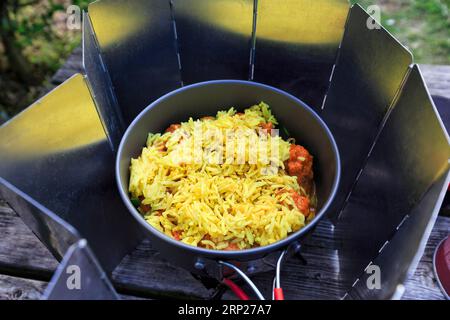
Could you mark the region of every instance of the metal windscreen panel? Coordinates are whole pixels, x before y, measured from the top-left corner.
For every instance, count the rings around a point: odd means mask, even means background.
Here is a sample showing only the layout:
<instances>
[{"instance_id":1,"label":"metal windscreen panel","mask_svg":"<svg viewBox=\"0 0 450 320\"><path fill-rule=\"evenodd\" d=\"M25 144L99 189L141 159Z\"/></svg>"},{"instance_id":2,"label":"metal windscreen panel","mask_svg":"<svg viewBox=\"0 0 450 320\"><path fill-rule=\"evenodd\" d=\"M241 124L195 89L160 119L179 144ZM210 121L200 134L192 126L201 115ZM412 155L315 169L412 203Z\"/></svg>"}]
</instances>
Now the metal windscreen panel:
<instances>
[{"instance_id":1,"label":"metal windscreen panel","mask_svg":"<svg viewBox=\"0 0 450 320\"><path fill-rule=\"evenodd\" d=\"M336 138L341 157L342 173L339 191L335 200L336 214L340 210L356 179L365 161L385 116L397 93L407 73L412 60L411 54L394 38L384 29L369 29L367 25L371 18L359 5L355 5L351 8L345 32L322 114L323 118Z\"/></svg>"},{"instance_id":2,"label":"metal windscreen panel","mask_svg":"<svg viewBox=\"0 0 450 320\"><path fill-rule=\"evenodd\" d=\"M329 79L343 33L349 7L348 0L283 0L273 1L259 0L257 8L256 39L254 71L254 80L275 86L297 96L316 110L320 108L329 83Z\"/></svg>"},{"instance_id":3,"label":"metal windscreen panel","mask_svg":"<svg viewBox=\"0 0 450 320\"><path fill-rule=\"evenodd\" d=\"M400 298L404 291L404 281L413 276L415 270L424 253L425 248L439 212L450 181L450 170L436 182L432 186L421 200L410 213L408 219L400 226L391 240L384 248L380 255L373 261L373 265L379 266L381 273L379 290L368 289L367 281L372 285L373 281L370 277L373 274L364 272L356 285L349 292L346 298L351 299L379 299Z\"/></svg>"},{"instance_id":4,"label":"metal windscreen panel","mask_svg":"<svg viewBox=\"0 0 450 320\"><path fill-rule=\"evenodd\" d=\"M250 60L250 54L253 23L253 0L172 0L181 65L182 81L186 84L216 79L248 79Z\"/></svg>"},{"instance_id":5,"label":"metal windscreen panel","mask_svg":"<svg viewBox=\"0 0 450 320\"><path fill-rule=\"evenodd\" d=\"M109 280L105 275L95 256L89 247L85 239L81 239L70 247L57 269L53 277L44 293L44 298L51 300L119 300L120 298ZM78 271L80 276L78 284L73 277ZM74 287L67 285L71 283ZM79 285L77 288L75 285Z\"/></svg>"},{"instance_id":6,"label":"metal windscreen panel","mask_svg":"<svg viewBox=\"0 0 450 320\"><path fill-rule=\"evenodd\" d=\"M137 0L133 1L117 0L100 1L90 4L88 9L92 24L100 49L105 68L108 70L118 102L124 116L125 124L129 123L140 111L154 100L162 95L179 87L181 84L170 5L169 0Z\"/></svg>"},{"instance_id":7,"label":"metal windscreen panel","mask_svg":"<svg viewBox=\"0 0 450 320\"><path fill-rule=\"evenodd\" d=\"M21 191L0 176L0 198L8 203L40 240L59 261L71 245L80 239L80 235L73 227L63 220L57 215L46 208L26 194Z\"/></svg>"},{"instance_id":8,"label":"metal windscreen panel","mask_svg":"<svg viewBox=\"0 0 450 320\"><path fill-rule=\"evenodd\" d=\"M137 244L140 236L138 226L128 213L118 195L114 177L114 154L110 146L86 82L82 75L77 74L46 95L0 128L0 176L75 228L81 236L86 238L106 270L111 271L129 250ZM45 228L36 224L35 228Z\"/></svg>"},{"instance_id":9,"label":"metal windscreen panel","mask_svg":"<svg viewBox=\"0 0 450 320\"><path fill-rule=\"evenodd\" d=\"M118 105L109 74L106 68L104 67L103 62L89 16L85 11L83 17L83 65L91 92L95 102L96 107L104 128L110 141L113 151L117 148L124 131L123 115Z\"/></svg>"},{"instance_id":10,"label":"metal windscreen panel","mask_svg":"<svg viewBox=\"0 0 450 320\"><path fill-rule=\"evenodd\" d=\"M411 258L407 256L409 251L418 252L420 242L424 235L424 221L432 222L430 212L434 211L430 205L422 209L427 211L411 212L434 183L443 177L449 168L450 144L448 136L428 93L418 67L414 66L388 119L377 141L365 167L336 225L336 232L343 236L343 245L339 255L349 262L342 265L342 275L353 280L362 273L365 267L382 252L397 231L406 220L419 213L430 218L414 225L410 228L412 241L401 242L400 247L405 250L397 253L396 263L409 267Z\"/></svg>"}]
</instances>

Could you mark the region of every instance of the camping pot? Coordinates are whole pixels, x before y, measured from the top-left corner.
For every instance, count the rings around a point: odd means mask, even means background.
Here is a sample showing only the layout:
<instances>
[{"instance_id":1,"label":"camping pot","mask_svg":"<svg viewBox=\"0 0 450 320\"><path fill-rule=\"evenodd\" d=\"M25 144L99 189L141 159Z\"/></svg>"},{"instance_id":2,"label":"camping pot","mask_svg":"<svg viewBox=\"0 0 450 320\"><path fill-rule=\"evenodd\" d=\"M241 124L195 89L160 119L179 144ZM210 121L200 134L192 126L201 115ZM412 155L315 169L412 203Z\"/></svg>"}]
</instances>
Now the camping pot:
<instances>
[{"instance_id":1,"label":"camping pot","mask_svg":"<svg viewBox=\"0 0 450 320\"><path fill-rule=\"evenodd\" d=\"M129 211L143 228L150 239L153 247L166 259L191 271L198 272L202 270L207 261L225 260L230 261L247 261L259 259L273 252L287 247L302 240L327 213L336 193L340 178L340 159L335 139L326 125L316 113L302 101L283 91L270 86L254 82L234 80L214 80L186 86L169 93L156 100L143 110L132 122L123 136L118 150L116 162L116 177L121 197ZM214 116L219 111L233 107L239 111L249 107L262 101L267 103L281 126L285 127L290 136L295 138L297 144L303 145L314 157L314 176L318 203L315 218L303 228L283 239L270 245L245 250L233 251L212 250L188 245L175 240L152 227L135 208L130 199L128 190L130 159L138 157L145 145L148 133L163 132L171 124L186 121L191 117L195 119L205 116Z\"/></svg>"}]
</instances>

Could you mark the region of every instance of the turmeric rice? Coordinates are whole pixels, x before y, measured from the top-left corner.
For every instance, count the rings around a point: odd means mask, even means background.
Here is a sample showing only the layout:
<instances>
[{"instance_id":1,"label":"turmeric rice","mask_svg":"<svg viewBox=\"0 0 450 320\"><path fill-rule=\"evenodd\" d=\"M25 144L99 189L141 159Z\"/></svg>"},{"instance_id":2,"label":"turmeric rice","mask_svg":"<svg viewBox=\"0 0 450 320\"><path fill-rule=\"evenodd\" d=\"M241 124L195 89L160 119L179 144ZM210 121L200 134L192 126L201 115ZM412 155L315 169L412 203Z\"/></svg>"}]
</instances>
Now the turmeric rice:
<instances>
[{"instance_id":1,"label":"turmeric rice","mask_svg":"<svg viewBox=\"0 0 450 320\"><path fill-rule=\"evenodd\" d=\"M262 102L239 113L233 108L218 112L215 117L206 117L195 120L191 118L185 122L170 125L164 133L150 133L139 157L131 159L129 189L131 200L148 223L161 232L177 240L190 245L217 250L238 250L268 245L278 241L299 230L314 217L315 202L312 165L314 159L304 147L294 144L292 139L284 139L276 134L275 126L279 124L266 103Z\"/></svg>"}]
</instances>

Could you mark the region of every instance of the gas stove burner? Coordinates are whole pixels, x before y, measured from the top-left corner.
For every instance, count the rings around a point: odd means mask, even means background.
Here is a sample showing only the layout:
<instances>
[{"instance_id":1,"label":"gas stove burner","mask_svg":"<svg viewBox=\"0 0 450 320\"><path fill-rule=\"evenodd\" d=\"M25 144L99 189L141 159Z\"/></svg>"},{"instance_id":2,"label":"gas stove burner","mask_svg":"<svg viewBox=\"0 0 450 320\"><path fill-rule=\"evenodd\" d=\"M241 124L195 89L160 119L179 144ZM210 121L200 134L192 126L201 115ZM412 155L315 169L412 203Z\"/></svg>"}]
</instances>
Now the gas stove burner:
<instances>
[{"instance_id":1,"label":"gas stove burner","mask_svg":"<svg viewBox=\"0 0 450 320\"><path fill-rule=\"evenodd\" d=\"M399 296L399 289L421 255L449 183L449 140L421 74L410 52L358 5L349 6L347 0L289 0L265 1L243 0L101 0L91 4L83 17L83 74L76 74L0 128L0 197L6 200L47 247L61 262L46 292L46 297L53 299L118 298L108 278L121 260L145 238L146 234L122 203L114 178L114 165L119 143L127 126L144 108L163 95L183 86L204 81L226 79L253 81L269 85L287 92L308 104L326 124L335 138L341 157L341 181L328 216L334 224L327 232L329 237L337 240L335 267L339 270L339 285L346 290L342 298L361 299L385 299ZM68 290L66 268L74 264L83 267L82 290ZM242 265L238 272L249 274L281 265L280 252L275 252L269 265L260 262ZM372 291L366 284L374 265L382 272L380 288ZM220 280L224 266L235 261L226 259L204 266ZM274 290L280 281L275 278Z\"/></svg>"}]
</instances>

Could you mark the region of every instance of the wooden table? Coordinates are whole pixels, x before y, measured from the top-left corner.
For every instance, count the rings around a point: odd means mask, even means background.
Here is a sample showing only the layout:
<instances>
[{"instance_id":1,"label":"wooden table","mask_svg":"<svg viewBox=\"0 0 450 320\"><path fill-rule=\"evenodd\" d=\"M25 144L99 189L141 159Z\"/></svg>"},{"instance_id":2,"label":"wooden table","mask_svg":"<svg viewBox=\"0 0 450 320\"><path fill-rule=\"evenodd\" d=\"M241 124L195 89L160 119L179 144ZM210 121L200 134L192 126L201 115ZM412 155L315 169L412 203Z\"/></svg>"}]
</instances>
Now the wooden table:
<instances>
[{"instance_id":1,"label":"wooden table","mask_svg":"<svg viewBox=\"0 0 450 320\"><path fill-rule=\"evenodd\" d=\"M58 263L55 259L21 220L16 213L0 200L0 299L36 299L40 298ZM214 290L207 290L189 273L162 260L148 241L144 241L136 250L126 257L113 273L113 284L124 299L171 298L211 298L214 294ZM304 266L294 259L287 260L282 273L286 297L290 299L337 299L343 296L345 288L340 287L336 280L336 271L322 261L334 258L333 252L334 244L325 231L330 222L322 221L309 241L305 244L303 254L308 263ZM403 299L445 299L437 285L432 269L432 256L437 243L450 232L450 217L439 216L435 225L422 258L415 273L406 283L406 289ZM426 66L421 66L432 94L450 98L450 66ZM53 78L52 85L57 85L81 69L81 50L77 49ZM257 275L254 280L266 296L270 296L273 273ZM234 297L227 291L222 298L227 299ZM319 290L317 285L320 281Z\"/></svg>"}]
</instances>

